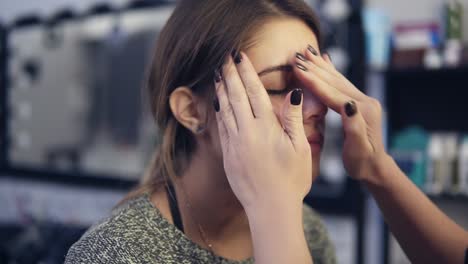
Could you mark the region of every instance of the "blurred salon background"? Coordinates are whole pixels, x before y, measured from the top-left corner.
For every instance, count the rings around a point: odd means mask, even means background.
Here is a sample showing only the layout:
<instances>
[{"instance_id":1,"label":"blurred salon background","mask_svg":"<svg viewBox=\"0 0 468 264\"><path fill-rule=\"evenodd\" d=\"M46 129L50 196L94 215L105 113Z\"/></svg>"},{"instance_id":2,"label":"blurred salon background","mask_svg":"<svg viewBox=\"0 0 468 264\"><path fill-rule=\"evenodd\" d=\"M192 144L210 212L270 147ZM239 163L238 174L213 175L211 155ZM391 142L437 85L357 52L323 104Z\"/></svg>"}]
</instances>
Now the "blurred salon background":
<instances>
[{"instance_id":1,"label":"blurred salon background","mask_svg":"<svg viewBox=\"0 0 468 264\"><path fill-rule=\"evenodd\" d=\"M158 33L173 10L175 1L73 0L1 0L0 5L0 264L62 263L68 249L90 225L108 214L112 208L139 180L150 156L158 144L157 131L141 94L146 65ZM464 228L468 226L468 0L307 0L319 13L325 35L325 51L329 53L337 68L362 90L379 99L384 107L385 135L388 150L407 174L443 211ZM346 176L341 159L342 136L340 116L330 110L327 119L326 141L321 174L305 201L322 214L335 246L340 264L365 263L409 263L385 225L376 205L364 188Z\"/></svg>"}]
</instances>

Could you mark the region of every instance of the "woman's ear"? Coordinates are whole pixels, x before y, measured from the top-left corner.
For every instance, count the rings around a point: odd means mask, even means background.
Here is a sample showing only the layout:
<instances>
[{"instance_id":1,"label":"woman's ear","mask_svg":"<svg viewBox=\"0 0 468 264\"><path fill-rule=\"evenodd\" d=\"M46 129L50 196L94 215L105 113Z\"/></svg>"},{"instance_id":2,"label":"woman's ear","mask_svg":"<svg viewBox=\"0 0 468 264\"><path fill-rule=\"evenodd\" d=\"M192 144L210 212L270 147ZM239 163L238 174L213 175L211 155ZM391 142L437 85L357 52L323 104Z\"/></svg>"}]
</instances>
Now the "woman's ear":
<instances>
[{"instance_id":1,"label":"woman's ear","mask_svg":"<svg viewBox=\"0 0 468 264\"><path fill-rule=\"evenodd\" d=\"M183 86L177 88L172 92L170 96L169 101L170 108L174 116L180 124L181 124L185 127L193 132L193 133L198 134L204 127L202 116L199 112L199 108L197 105L198 102L197 99L189 87Z\"/></svg>"}]
</instances>

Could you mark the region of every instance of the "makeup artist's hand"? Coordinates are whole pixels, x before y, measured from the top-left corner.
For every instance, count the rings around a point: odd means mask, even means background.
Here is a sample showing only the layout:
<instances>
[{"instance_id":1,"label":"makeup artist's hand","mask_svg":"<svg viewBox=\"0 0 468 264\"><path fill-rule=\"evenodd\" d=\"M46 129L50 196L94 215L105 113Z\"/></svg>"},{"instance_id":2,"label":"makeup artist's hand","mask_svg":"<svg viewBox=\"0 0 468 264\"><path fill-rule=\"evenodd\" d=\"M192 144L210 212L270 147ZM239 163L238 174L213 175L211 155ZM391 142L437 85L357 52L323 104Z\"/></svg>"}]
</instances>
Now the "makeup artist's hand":
<instances>
[{"instance_id":1,"label":"makeup artist's hand","mask_svg":"<svg viewBox=\"0 0 468 264\"><path fill-rule=\"evenodd\" d=\"M334 68L328 56L319 57L316 52L307 50L304 58L298 55L294 63L298 63L294 70L301 81L311 90L327 105L342 115L345 137L343 158L346 169L351 176L363 181L378 204L390 229L397 239L400 245L412 263L462 263L464 259L468 259L468 232L454 222L432 203L427 197L398 167L395 161L384 152L381 127L381 106L376 100L363 94Z\"/></svg>"},{"instance_id":2,"label":"makeup artist's hand","mask_svg":"<svg viewBox=\"0 0 468 264\"><path fill-rule=\"evenodd\" d=\"M223 155L224 165L228 180L235 194L245 208L263 206L267 205L274 206L275 200L292 201L302 204L302 200L309 190L311 186L312 167L310 149L303 127L302 112L302 90L297 89L287 94L283 107L280 122L274 112L268 95L254 68L244 52L236 59L229 57L223 66L221 75L215 74L215 83L219 105L215 101L215 107L218 126Z\"/></svg>"},{"instance_id":3,"label":"makeup artist's hand","mask_svg":"<svg viewBox=\"0 0 468 264\"><path fill-rule=\"evenodd\" d=\"M376 173L382 166L388 156L384 150L381 125L382 121L382 112L380 103L376 99L367 96L358 89L340 73L334 67L328 55L320 56L310 45L306 50L303 56L297 55L294 62L296 66L294 71L303 84L315 94L325 104L336 112L341 114L343 123L345 140L343 151L343 157L345 168L351 177L368 182L376 183L380 174Z\"/></svg>"}]
</instances>

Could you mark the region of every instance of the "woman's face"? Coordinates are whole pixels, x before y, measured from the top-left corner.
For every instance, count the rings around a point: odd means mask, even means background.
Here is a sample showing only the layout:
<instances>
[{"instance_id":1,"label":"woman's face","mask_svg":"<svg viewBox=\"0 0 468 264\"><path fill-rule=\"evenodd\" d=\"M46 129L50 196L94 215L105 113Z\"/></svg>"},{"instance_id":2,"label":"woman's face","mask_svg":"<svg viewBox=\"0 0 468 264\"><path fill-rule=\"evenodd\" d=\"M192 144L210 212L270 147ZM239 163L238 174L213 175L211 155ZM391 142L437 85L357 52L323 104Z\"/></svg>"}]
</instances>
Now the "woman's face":
<instances>
[{"instance_id":1,"label":"woman's face","mask_svg":"<svg viewBox=\"0 0 468 264\"><path fill-rule=\"evenodd\" d=\"M327 112L327 107L317 100L315 96L296 79L291 69L294 65L291 64L297 52L304 53L308 45L312 45L317 51L319 51L317 38L311 29L301 20L289 18L271 20L264 24L253 37L254 45L249 49L244 51L252 62L264 86L270 93L270 98L276 115L279 117L285 100L285 96L294 88L303 88L304 93L303 112L303 121L305 133L308 138L312 152L313 178L315 179L319 172L320 153L323 146L324 119ZM277 70L266 73L260 73L267 69L285 65L289 65L289 67L279 67L283 70ZM276 94L282 89L285 93Z\"/></svg>"},{"instance_id":2,"label":"woman's face","mask_svg":"<svg viewBox=\"0 0 468 264\"><path fill-rule=\"evenodd\" d=\"M305 133L308 138L311 147L313 170L313 180L317 177L319 170L320 155L323 144L324 120L327 111L327 107L317 100L312 93L302 86L295 77L292 71L292 63L297 51L303 53L306 49L308 45L312 45L317 51L319 51L316 37L312 30L303 22L299 20L290 18L283 18L271 20L260 27L253 37L254 44L247 50L243 50L248 56L257 72L265 88L269 91L271 101L276 115L279 118L286 95L295 88L303 88L304 93L303 102L303 119ZM215 151L221 156L221 150L218 139L215 145ZM276 70L268 70L272 68L280 68Z\"/></svg>"}]
</instances>

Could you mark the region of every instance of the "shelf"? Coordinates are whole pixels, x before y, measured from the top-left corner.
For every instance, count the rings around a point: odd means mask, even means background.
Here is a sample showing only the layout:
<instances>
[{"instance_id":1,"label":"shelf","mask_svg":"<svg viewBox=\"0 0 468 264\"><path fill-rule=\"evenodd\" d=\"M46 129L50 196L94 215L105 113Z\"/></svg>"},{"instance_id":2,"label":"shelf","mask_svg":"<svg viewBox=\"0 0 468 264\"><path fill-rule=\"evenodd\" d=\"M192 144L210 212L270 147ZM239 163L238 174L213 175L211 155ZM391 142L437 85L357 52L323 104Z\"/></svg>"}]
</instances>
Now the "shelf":
<instances>
[{"instance_id":1,"label":"shelf","mask_svg":"<svg viewBox=\"0 0 468 264\"><path fill-rule=\"evenodd\" d=\"M467 205L468 207L468 195L460 194L443 194L437 195L427 194L427 195L431 200L436 201L450 201L464 203L466 207Z\"/></svg>"},{"instance_id":2,"label":"shelf","mask_svg":"<svg viewBox=\"0 0 468 264\"><path fill-rule=\"evenodd\" d=\"M365 193L361 188L360 183L348 177L340 192L335 192L334 187L332 186L326 186L314 183L310 193L305 197L304 201L313 208L319 211L327 214L346 215L358 215L363 210ZM327 189L334 193L334 195L323 195L323 191L326 191Z\"/></svg>"},{"instance_id":3,"label":"shelf","mask_svg":"<svg viewBox=\"0 0 468 264\"><path fill-rule=\"evenodd\" d=\"M122 179L111 175L97 174L86 174L81 172L69 173L64 173L56 171L45 170L25 168L2 168L0 172L0 178L5 178L24 179L32 181L40 182L55 183L65 185L87 187L91 187L100 189L129 190L138 184L137 180Z\"/></svg>"},{"instance_id":4,"label":"shelf","mask_svg":"<svg viewBox=\"0 0 468 264\"><path fill-rule=\"evenodd\" d=\"M468 67L464 66L459 68L447 68L436 70L431 70L419 68L390 70L384 73L386 83L385 96L388 119L389 138L392 139L393 135L405 128L417 125L430 133L443 131L447 132L468 133L468 124L466 116L468 112L468 73ZM452 195L448 194L434 195L426 194L440 209L440 204L444 204L458 212L464 210L459 207L468 208L468 196L464 195ZM384 246L383 263L389 263L389 232L388 227L384 224Z\"/></svg>"},{"instance_id":5,"label":"shelf","mask_svg":"<svg viewBox=\"0 0 468 264\"><path fill-rule=\"evenodd\" d=\"M448 74L460 72L460 73L464 73L468 72L468 65L462 65L464 66L454 67L452 68L446 67L438 69L429 69L420 67L402 68L395 68L387 70L386 74L389 75L397 75L395 74L402 75L408 75L423 74L421 75L430 74Z\"/></svg>"},{"instance_id":6,"label":"shelf","mask_svg":"<svg viewBox=\"0 0 468 264\"><path fill-rule=\"evenodd\" d=\"M423 70L419 69L411 70L388 71L386 74L386 104L388 111L390 134L412 125L418 125L429 131L448 131L468 133L468 122L466 122L466 116L468 109L468 68L459 68L455 69L431 70Z\"/></svg>"}]
</instances>

